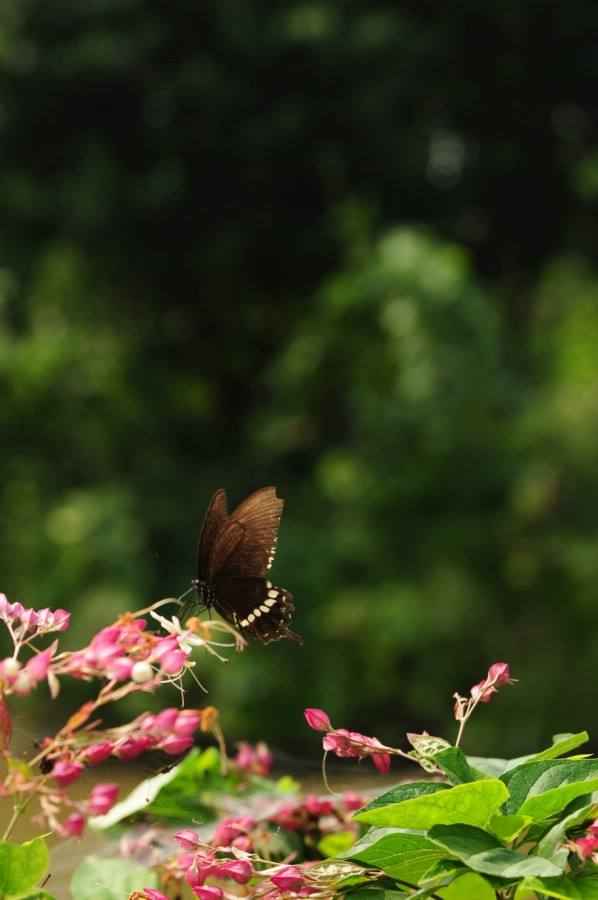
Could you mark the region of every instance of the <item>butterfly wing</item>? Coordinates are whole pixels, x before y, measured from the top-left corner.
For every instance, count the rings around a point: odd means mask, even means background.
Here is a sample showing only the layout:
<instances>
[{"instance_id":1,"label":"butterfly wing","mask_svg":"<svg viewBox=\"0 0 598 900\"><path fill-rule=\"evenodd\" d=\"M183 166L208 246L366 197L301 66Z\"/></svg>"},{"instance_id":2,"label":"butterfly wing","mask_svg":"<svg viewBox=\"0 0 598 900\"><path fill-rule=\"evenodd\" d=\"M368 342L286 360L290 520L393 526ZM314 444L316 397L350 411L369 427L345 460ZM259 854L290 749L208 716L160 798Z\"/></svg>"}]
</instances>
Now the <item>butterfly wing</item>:
<instances>
[{"instance_id":1,"label":"butterfly wing","mask_svg":"<svg viewBox=\"0 0 598 900\"><path fill-rule=\"evenodd\" d=\"M261 575L269 569L274 559L277 537L284 501L276 497L276 487L266 487L255 492L242 502L226 520L220 518L215 533L215 537L208 557L206 569L207 580L211 582L227 577L250 575ZM213 501L207 516L212 509Z\"/></svg>"},{"instance_id":2,"label":"butterfly wing","mask_svg":"<svg viewBox=\"0 0 598 900\"><path fill-rule=\"evenodd\" d=\"M298 644L303 644L302 639L288 628L294 606L291 602L292 595L284 589L275 586L265 578L250 576L226 577L217 582L214 588L215 597L214 606L218 613L225 619L242 630L252 634L265 644L284 637Z\"/></svg>"},{"instance_id":3,"label":"butterfly wing","mask_svg":"<svg viewBox=\"0 0 598 900\"><path fill-rule=\"evenodd\" d=\"M199 543L198 556L198 580L207 580L210 567L210 561L219 536L229 519L228 513L226 493L223 489L219 489L213 496L205 516Z\"/></svg>"}]
</instances>

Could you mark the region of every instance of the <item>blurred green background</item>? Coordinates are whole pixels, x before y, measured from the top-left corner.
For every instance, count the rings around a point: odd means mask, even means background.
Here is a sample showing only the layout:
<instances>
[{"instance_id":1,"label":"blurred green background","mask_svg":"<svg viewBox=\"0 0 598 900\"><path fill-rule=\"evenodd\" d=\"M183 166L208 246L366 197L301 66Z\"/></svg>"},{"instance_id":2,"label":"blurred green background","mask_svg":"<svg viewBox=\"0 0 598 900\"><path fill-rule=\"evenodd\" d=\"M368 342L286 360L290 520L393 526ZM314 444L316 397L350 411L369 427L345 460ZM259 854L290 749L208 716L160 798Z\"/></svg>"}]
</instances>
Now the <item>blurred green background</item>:
<instances>
[{"instance_id":1,"label":"blurred green background","mask_svg":"<svg viewBox=\"0 0 598 900\"><path fill-rule=\"evenodd\" d=\"M214 490L226 487L232 507L258 487L274 484L286 502L273 577L296 597L294 624L306 645L253 645L227 667L198 656L198 675L210 694L196 690L187 705L218 704L228 740L262 738L292 753L317 758L319 741L302 720L305 705L325 708L335 724L399 743L406 729L455 736L451 695L481 680L491 662L508 661L520 685L506 689L474 720L465 750L500 754L536 751L554 732L593 728L598 696L598 284L597 5L589 0L557 4L508 0L433 2L359 0L3 0L0 10L0 390L1 590L23 605L65 607L75 613L68 641L77 646L121 612L188 589L203 515Z\"/></svg>"}]
</instances>

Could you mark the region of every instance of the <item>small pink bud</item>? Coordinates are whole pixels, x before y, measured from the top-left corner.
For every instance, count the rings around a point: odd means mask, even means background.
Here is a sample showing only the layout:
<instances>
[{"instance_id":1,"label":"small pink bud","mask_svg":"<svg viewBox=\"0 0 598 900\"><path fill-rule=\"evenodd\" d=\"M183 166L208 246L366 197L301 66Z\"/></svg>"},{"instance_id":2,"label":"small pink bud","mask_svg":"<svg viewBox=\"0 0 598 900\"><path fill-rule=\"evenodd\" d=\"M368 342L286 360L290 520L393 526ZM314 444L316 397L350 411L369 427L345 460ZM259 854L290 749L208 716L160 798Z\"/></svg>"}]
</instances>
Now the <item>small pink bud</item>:
<instances>
[{"instance_id":1,"label":"small pink bud","mask_svg":"<svg viewBox=\"0 0 598 900\"><path fill-rule=\"evenodd\" d=\"M342 797L345 808L350 812L359 809L366 804L367 800L363 796L352 790L348 790L343 793Z\"/></svg>"},{"instance_id":2,"label":"small pink bud","mask_svg":"<svg viewBox=\"0 0 598 900\"><path fill-rule=\"evenodd\" d=\"M254 876L255 872L253 866L248 860L234 859L223 863L218 869L218 874L224 875L230 877L238 884L245 884Z\"/></svg>"},{"instance_id":3,"label":"small pink bud","mask_svg":"<svg viewBox=\"0 0 598 900\"><path fill-rule=\"evenodd\" d=\"M212 885L205 885L203 886L192 887L194 894L201 900L223 900L224 896L224 891L219 887Z\"/></svg>"},{"instance_id":4,"label":"small pink bud","mask_svg":"<svg viewBox=\"0 0 598 900\"><path fill-rule=\"evenodd\" d=\"M319 709L313 708L309 708L304 711L304 714L309 726L318 731L329 731L332 727L329 718L325 712Z\"/></svg>"},{"instance_id":5,"label":"small pink bud","mask_svg":"<svg viewBox=\"0 0 598 900\"><path fill-rule=\"evenodd\" d=\"M50 649L47 649L29 659L25 667L30 676L36 681L39 681L46 678L50 663L52 654Z\"/></svg>"},{"instance_id":6,"label":"small pink bud","mask_svg":"<svg viewBox=\"0 0 598 900\"><path fill-rule=\"evenodd\" d=\"M114 753L119 759L127 761L134 759L142 753L147 748L150 741L149 737L145 736L141 736L139 737L129 737L119 746L115 749Z\"/></svg>"},{"instance_id":7,"label":"small pink bud","mask_svg":"<svg viewBox=\"0 0 598 900\"><path fill-rule=\"evenodd\" d=\"M289 865L283 867L274 875L270 876L270 880L280 891L290 891L296 893L300 891L304 883L303 877L298 867Z\"/></svg>"},{"instance_id":8,"label":"small pink bud","mask_svg":"<svg viewBox=\"0 0 598 900\"><path fill-rule=\"evenodd\" d=\"M99 765L109 757L114 746L108 742L99 742L101 743L92 744L85 747L81 754L81 758L91 767Z\"/></svg>"},{"instance_id":9,"label":"small pink bud","mask_svg":"<svg viewBox=\"0 0 598 900\"><path fill-rule=\"evenodd\" d=\"M384 753L373 753L372 756L372 760L377 768L381 774L387 774L389 770L391 762L390 754Z\"/></svg>"},{"instance_id":10,"label":"small pink bud","mask_svg":"<svg viewBox=\"0 0 598 900\"><path fill-rule=\"evenodd\" d=\"M111 809L116 799L119 789L118 784L104 783L95 786L92 790L88 802L88 806L90 815L98 816L103 815Z\"/></svg>"},{"instance_id":11,"label":"small pink bud","mask_svg":"<svg viewBox=\"0 0 598 900\"><path fill-rule=\"evenodd\" d=\"M54 765L50 775L59 787L65 787L78 779L80 775L85 769L82 763L64 760L58 760Z\"/></svg>"},{"instance_id":12,"label":"small pink bud","mask_svg":"<svg viewBox=\"0 0 598 900\"><path fill-rule=\"evenodd\" d=\"M179 735L190 735L199 727L201 720L201 715L198 711L192 710L182 710L178 712L173 728L174 732Z\"/></svg>"},{"instance_id":13,"label":"small pink bud","mask_svg":"<svg viewBox=\"0 0 598 900\"><path fill-rule=\"evenodd\" d=\"M168 736L158 744L159 749L163 750L166 754L176 756L184 752L193 745L193 736L177 736L175 733Z\"/></svg>"},{"instance_id":14,"label":"small pink bud","mask_svg":"<svg viewBox=\"0 0 598 900\"><path fill-rule=\"evenodd\" d=\"M68 836L80 837L84 828L86 820L82 814L74 812L65 821L60 824L60 833L65 836L70 837Z\"/></svg>"},{"instance_id":15,"label":"small pink bud","mask_svg":"<svg viewBox=\"0 0 598 900\"><path fill-rule=\"evenodd\" d=\"M185 850L195 850L199 842L199 836L195 831L188 829L184 829L174 835L174 840Z\"/></svg>"}]
</instances>

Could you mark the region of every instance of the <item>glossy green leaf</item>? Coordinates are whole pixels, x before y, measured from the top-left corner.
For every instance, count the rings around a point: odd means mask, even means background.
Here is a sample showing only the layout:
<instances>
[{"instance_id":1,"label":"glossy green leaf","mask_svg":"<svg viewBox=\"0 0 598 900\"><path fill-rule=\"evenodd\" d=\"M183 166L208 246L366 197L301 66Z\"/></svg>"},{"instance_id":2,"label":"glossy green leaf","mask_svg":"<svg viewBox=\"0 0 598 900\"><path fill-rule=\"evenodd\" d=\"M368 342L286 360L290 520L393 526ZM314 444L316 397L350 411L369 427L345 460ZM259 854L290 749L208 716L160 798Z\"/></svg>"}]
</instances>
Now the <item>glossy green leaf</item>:
<instances>
[{"instance_id":1,"label":"glossy green leaf","mask_svg":"<svg viewBox=\"0 0 598 900\"><path fill-rule=\"evenodd\" d=\"M504 815L496 814L491 817L488 823L488 830L502 841L506 843L509 843L522 833L533 821L531 816L517 815Z\"/></svg>"},{"instance_id":2,"label":"glossy green leaf","mask_svg":"<svg viewBox=\"0 0 598 900\"><path fill-rule=\"evenodd\" d=\"M388 828L374 828L355 844L353 848L341 856L360 862L364 865L381 868L392 877L413 883L417 883L422 875L433 865L446 855L424 835L412 832Z\"/></svg>"},{"instance_id":3,"label":"glossy green leaf","mask_svg":"<svg viewBox=\"0 0 598 900\"><path fill-rule=\"evenodd\" d=\"M553 739L553 745L545 750L530 758L534 761L553 759L562 756L570 752L589 740L589 735L587 731L573 734L555 735Z\"/></svg>"},{"instance_id":4,"label":"glossy green leaf","mask_svg":"<svg viewBox=\"0 0 598 900\"><path fill-rule=\"evenodd\" d=\"M356 819L382 826L426 830L437 824L465 823L482 827L508 798L508 792L503 782L499 780L489 779L476 782L458 785L443 791L437 791L378 808L371 804L355 815Z\"/></svg>"},{"instance_id":5,"label":"glossy green leaf","mask_svg":"<svg viewBox=\"0 0 598 900\"><path fill-rule=\"evenodd\" d=\"M547 859L527 855L504 847L498 839L484 830L466 825L450 826L439 825L430 830L429 836L432 841L465 863L472 871L507 879L514 879L530 875L549 877L561 875L563 869Z\"/></svg>"},{"instance_id":6,"label":"glossy green leaf","mask_svg":"<svg viewBox=\"0 0 598 900\"><path fill-rule=\"evenodd\" d=\"M524 879L519 889L522 895L527 891L548 897L558 898L558 900L598 900L598 877L593 875L588 877L582 875L577 877L567 876L546 879L537 877Z\"/></svg>"},{"instance_id":7,"label":"glossy green leaf","mask_svg":"<svg viewBox=\"0 0 598 900\"><path fill-rule=\"evenodd\" d=\"M530 761L504 774L502 779L508 788L510 796L503 809L506 814L515 814L530 815L536 822L561 811L578 796L598 790L598 760L584 760L562 760Z\"/></svg>"},{"instance_id":8,"label":"glossy green leaf","mask_svg":"<svg viewBox=\"0 0 598 900\"><path fill-rule=\"evenodd\" d=\"M471 766L468 759L459 748L451 747L437 753L434 758L436 765L443 770L453 785L476 781L490 777L487 773Z\"/></svg>"}]
</instances>

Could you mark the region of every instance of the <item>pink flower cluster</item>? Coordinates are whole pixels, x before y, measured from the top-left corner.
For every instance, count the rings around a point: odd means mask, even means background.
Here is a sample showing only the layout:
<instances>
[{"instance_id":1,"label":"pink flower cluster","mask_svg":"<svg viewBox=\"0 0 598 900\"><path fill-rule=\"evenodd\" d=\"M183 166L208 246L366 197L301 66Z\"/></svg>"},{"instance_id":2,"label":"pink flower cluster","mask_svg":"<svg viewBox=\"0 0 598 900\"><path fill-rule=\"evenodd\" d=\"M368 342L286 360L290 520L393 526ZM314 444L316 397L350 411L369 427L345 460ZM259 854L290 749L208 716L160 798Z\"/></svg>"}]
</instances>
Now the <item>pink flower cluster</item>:
<instances>
[{"instance_id":1,"label":"pink flower cluster","mask_svg":"<svg viewBox=\"0 0 598 900\"><path fill-rule=\"evenodd\" d=\"M69 628L70 614L64 610L59 609L54 612L47 608L37 611L24 607L19 603L9 603L5 595L0 593L0 621L4 621L9 629L16 643L20 643L28 632L42 634L54 631L65 631Z\"/></svg>"},{"instance_id":2,"label":"pink flower cluster","mask_svg":"<svg viewBox=\"0 0 598 900\"><path fill-rule=\"evenodd\" d=\"M87 648L68 655L56 674L69 674L79 678L89 679L93 677L106 678L118 682L130 679L141 684L154 680L161 680L161 676L177 676L182 670L191 648L182 649L185 634L165 636L146 631L146 620L133 618L130 614L126 614L114 625L105 628L95 635Z\"/></svg>"},{"instance_id":3,"label":"pink flower cluster","mask_svg":"<svg viewBox=\"0 0 598 900\"><path fill-rule=\"evenodd\" d=\"M157 715L146 713L124 727L102 731L99 741L77 745L77 736L72 736L69 749L60 744L54 744L50 738L43 742L43 756L46 767L51 767L51 777L59 787L64 788L78 779L86 765L93 767L103 763L110 755L124 761L133 760L146 750L161 750L170 755L180 755L193 744L193 734L202 724L202 712L198 710L167 708ZM83 732L82 741L89 737Z\"/></svg>"},{"instance_id":4,"label":"pink flower cluster","mask_svg":"<svg viewBox=\"0 0 598 900\"><path fill-rule=\"evenodd\" d=\"M504 663L495 663L490 667L486 678L472 687L468 698L463 697L456 693L454 695L455 702L454 709L455 718L460 722L459 731L455 744L458 747L466 724L473 711L480 702L489 703L493 693L497 692L498 688L503 685L516 683L516 679L511 679L508 664Z\"/></svg>"},{"instance_id":5,"label":"pink flower cluster","mask_svg":"<svg viewBox=\"0 0 598 900\"><path fill-rule=\"evenodd\" d=\"M178 858L178 866L186 871L185 878L196 896L203 900L223 900L231 896L218 885L207 883L208 879L230 879L240 886L252 881L252 897L267 896L271 900L277 900L290 892L301 897L320 892L321 884L310 876L310 865L268 864L257 867L258 857L235 846L234 842L214 847L203 843L196 832L186 829L173 836L184 852ZM238 823L229 819L228 827L234 831ZM147 893L148 900L161 900L160 896ZM220 826L216 833L225 836L225 829ZM232 854L225 855L227 846L233 846Z\"/></svg>"},{"instance_id":6,"label":"pink flower cluster","mask_svg":"<svg viewBox=\"0 0 598 900\"><path fill-rule=\"evenodd\" d=\"M584 863L586 859L590 859L593 863L598 864L598 818L589 827L586 834L582 837L570 842L569 847L575 852Z\"/></svg>"},{"instance_id":7,"label":"pink flower cluster","mask_svg":"<svg viewBox=\"0 0 598 900\"><path fill-rule=\"evenodd\" d=\"M233 762L240 771L246 775L257 775L263 777L268 776L272 762L272 754L270 750L263 741L258 742L254 747L247 742L243 741L238 744L238 749L237 754Z\"/></svg>"},{"instance_id":8,"label":"pink flower cluster","mask_svg":"<svg viewBox=\"0 0 598 900\"><path fill-rule=\"evenodd\" d=\"M334 729L327 714L319 709L310 708L304 712L307 722L313 729L326 732L323 741L323 747L325 751L330 751L341 757L371 758L374 764L382 774L386 774L390 767L391 755L399 752L392 748L384 746L377 738L365 736L359 733L349 731L343 728L339 729Z\"/></svg>"}]
</instances>

